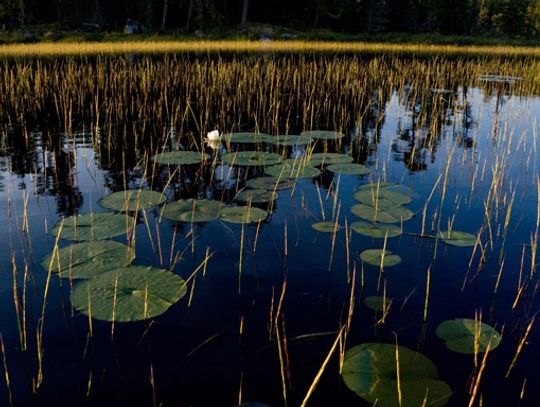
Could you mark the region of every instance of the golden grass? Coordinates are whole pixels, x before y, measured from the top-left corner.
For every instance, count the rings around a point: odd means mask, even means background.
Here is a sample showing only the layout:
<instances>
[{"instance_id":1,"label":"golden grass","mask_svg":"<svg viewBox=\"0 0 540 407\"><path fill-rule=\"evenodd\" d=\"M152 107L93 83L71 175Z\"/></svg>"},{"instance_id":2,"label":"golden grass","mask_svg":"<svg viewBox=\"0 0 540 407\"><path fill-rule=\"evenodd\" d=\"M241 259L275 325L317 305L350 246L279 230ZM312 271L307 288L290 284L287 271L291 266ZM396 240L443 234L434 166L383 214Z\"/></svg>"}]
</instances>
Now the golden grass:
<instances>
[{"instance_id":1,"label":"golden grass","mask_svg":"<svg viewBox=\"0 0 540 407\"><path fill-rule=\"evenodd\" d=\"M540 47L496 46L468 46L446 45L409 44L350 42L281 41L264 42L241 40L230 40L214 41L202 40L200 41L147 41L60 43L12 44L0 46L0 56L6 57L17 56L84 55L104 55L128 53L153 54L166 53L199 52L322 52L345 53L355 52L427 55L431 54L452 55L479 55L540 57Z\"/></svg>"}]
</instances>

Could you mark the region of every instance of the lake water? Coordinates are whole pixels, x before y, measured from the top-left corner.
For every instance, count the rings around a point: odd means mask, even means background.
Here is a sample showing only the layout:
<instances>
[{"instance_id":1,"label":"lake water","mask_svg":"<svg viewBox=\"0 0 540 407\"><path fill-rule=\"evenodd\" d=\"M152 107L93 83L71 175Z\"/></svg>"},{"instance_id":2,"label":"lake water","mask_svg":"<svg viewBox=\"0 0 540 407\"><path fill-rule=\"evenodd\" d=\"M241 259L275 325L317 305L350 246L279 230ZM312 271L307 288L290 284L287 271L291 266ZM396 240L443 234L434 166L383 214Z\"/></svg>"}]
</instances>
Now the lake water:
<instances>
[{"instance_id":1,"label":"lake water","mask_svg":"<svg viewBox=\"0 0 540 407\"><path fill-rule=\"evenodd\" d=\"M173 62L186 67L209 65L205 77L217 87L221 73L227 77L207 116L194 98L203 81L186 76L176 80L185 87L169 95L170 106L160 100L160 111L144 112L148 121L108 120L107 99L71 99L73 114L66 121L63 93L53 87L44 98L17 108L21 96L35 92L25 86L1 97L3 119L0 158L0 300L3 353L9 384L0 378L1 405L90 405L234 406L240 401L258 401L274 406L284 405L283 379L289 406L300 405L348 316L351 293L351 277L355 276L353 313L345 348L368 342L395 343L426 355L436 366L440 377L453 390L447 405L460 406L468 404L478 374L473 355L452 352L436 334L437 325L452 318L480 318L503 334L500 346L488 353L475 401L487 406L535 406L540 395L536 364L540 357L537 324L526 330L538 311L538 273L534 266L539 212L539 160L540 98L530 71L517 80L484 81L476 73L493 73L494 61L474 61L475 68L450 80L450 88L442 92L440 80L423 71L402 76L407 59L395 66L389 61L379 80L356 77L359 98L340 101L341 95L299 72L299 84L278 100L291 103L269 111L259 99L293 74L271 72L259 78L261 84L238 81L238 89L229 88L235 69L226 58L220 69L217 56L192 56ZM188 281L186 296L155 318L128 323L93 320L71 307L70 292L78 282L51 276L40 263L55 247L54 224L71 215L108 211L97 202L111 192L141 188L164 192L168 200L212 198L230 206L247 180L264 175L263 167L218 166L225 152L255 150L280 153L284 159L312 153L308 150L344 153L370 169L370 175L335 174L323 167L320 177L296 179L293 188L279 191L274 205L255 205L269 211L266 221L242 226L220 220L194 224L165 220L160 207L138 212L134 236L135 264L167 268L173 264L172 272ZM372 181L400 183L413 200L407 206L415 216L402 224L403 235L385 240L369 238L348 229L359 218L351 213L355 190ZM204 145L203 139L215 126L222 132L258 130L272 135L313 130L342 131L346 136L339 141L315 141L308 147L281 148L265 142L249 145L223 142L219 150L203 147L211 157L205 165L155 165L149 158L165 150L193 150ZM338 347L308 403L315 406L372 405L347 388L339 372ZM363 263L358 256L363 250L384 247L402 258L397 266L381 268ZM480 236L474 247L454 247L432 237L450 228ZM249 57L259 70L283 58L292 71L297 64L314 64L325 70L325 56L307 62L284 56ZM310 99L303 90L320 85L318 92L329 96L308 124L301 117ZM131 113L146 109L136 103L159 103L122 90L121 86L115 88ZM384 319L364 303L365 297L385 295L392 305ZM160 82L150 57L122 63L118 69L148 70ZM334 233L319 233L311 227L315 222L336 220L342 227ZM452 68L457 62L434 58L414 62L419 66ZM0 68L2 78L20 68L11 60ZM29 63L30 71L47 68L54 60ZM32 85L44 89L55 71L49 67L49 74ZM81 88L101 87L97 68L94 84L79 82ZM524 335L528 335L511 371L506 375ZM359 61L353 61L369 69L371 57ZM533 62L503 62L501 66L521 65ZM43 377L37 388L41 354ZM95 61L76 61L71 64L100 64ZM126 234L112 239L126 244ZM425 313L427 277L430 293ZM346 68L339 75L351 81ZM60 239L60 248L74 242ZM278 318L278 336L271 321ZM341 110L346 120L337 122ZM339 65L349 64L345 55Z\"/></svg>"}]
</instances>

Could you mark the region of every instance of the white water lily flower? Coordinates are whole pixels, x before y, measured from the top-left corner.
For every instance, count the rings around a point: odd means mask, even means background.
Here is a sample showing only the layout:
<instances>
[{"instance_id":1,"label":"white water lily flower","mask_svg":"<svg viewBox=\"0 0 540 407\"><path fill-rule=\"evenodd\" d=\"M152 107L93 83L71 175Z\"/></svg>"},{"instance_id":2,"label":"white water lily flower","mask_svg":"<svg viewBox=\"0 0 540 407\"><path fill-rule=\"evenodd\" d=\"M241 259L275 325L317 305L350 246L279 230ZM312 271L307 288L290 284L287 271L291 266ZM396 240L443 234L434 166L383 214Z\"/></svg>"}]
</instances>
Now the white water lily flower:
<instances>
[{"instance_id":1,"label":"white water lily flower","mask_svg":"<svg viewBox=\"0 0 540 407\"><path fill-rule=\"evenodd\" d=\"M208 141L217 141L221 139L221 135L218 129L207 133L207 137Z\"/></svg>"}]
</instances>

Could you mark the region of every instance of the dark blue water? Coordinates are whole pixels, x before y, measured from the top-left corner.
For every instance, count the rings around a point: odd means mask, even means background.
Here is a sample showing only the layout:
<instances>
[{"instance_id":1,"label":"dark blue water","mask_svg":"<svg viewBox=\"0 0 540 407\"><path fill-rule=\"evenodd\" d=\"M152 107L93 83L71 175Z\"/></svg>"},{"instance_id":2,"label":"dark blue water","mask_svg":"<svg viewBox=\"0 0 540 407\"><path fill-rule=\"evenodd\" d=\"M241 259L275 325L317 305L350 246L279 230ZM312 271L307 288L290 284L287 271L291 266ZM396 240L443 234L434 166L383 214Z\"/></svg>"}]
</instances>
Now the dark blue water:
<instances>
[{"instance_id":1,"label":"dark blue water","mask_svg":"<svg viewBox=\"0 0 540 407\"><path fill-rule=\"evenodd\" d=\"M283 406L280 366L275 335L270 336L269 323L272 301L275 309L285 286L281 330L287 339L289 379L288 405L299 405L347 317L350 294L348 276L356 268L356 284L354 313L347 348L363 342L389 342L415 349L430 357L454 392L449 405L468 404L470 380L474 369L473 356L451 353L434 333L439 323L452 318L472 318L481 311L483 321L503 331L503 343L488 356L480 387L483 406L537 406L540 382L536 374L539 333L535 323L508 379L505 375L528 324L539 309L537 297L538 276L531 264L531 240L537 229L540 97L513 96L511 86L490 93L484 88L458 88L435 132L415 127L416 109L396 92L374 116L382 118L377 128L367 125L357 132L353 122L343 144L327 146L332 151L349 152L372 171L371 176L334 176L327 172L315 180L299 180L294 190L283 190L257 236L257 225L245 226L241 276L239 272L242 226L215 221L194 226L161 220L156 210L148 211L151 239L141 215L136 230L136 264L170 267L170 259L181 253L173 271L187 279L211 252L205 275L197 274L192 292L159 317L149 321L115 325L113 333L109 322L93 321L93 336L89 334L88 318L70 308L70 283L52 277L48 291L43 328L43 383L35 390L38 368L37 340L48 273L39 264L54 246L54 237L46 233L62 216L103 210L96 201L112 191L142 186L159 190L168 182L172 171L161 167L153 177L144 176L143 159L145 145L119 147L108 152L94 132L86 129L74 135L60 134L56 146L48 143L50 135L41 128L23 137L20 128L14 127L4 134L0 167L0 310L0 325L11 394L14 405L98 405L231 406L249 399ZM335 204L340 207L339 223L357 220L348 210L355 202L352 195L360 185L378 179L401 183L415 190L411 207L416 217L402 225L406 234L387 241L387 248L403 258L401 265L385 269L380 285L378 268L362 265L355 255L368 248L382 248L382 242L352 233L348 263L344 229L337 233L333 255L331 234L316 233L310 225L323 219L317 189L321 192L325 216L330 219ZM197 180L198 166L177 172L167 191L168 199L211 196L228 201L234 196L234 187ZM369 405L343 385L334 355L309 405L328 406ZM481 228L485 261L481 261L481 249L457 248L413 235L421 234L423 208L432 191L425 218L426 233L433 233L441 217L441 230L451 221L455 230L477 233ZM26 285L26 351L22 350L13 295L13 263L17 269L16 285L20 302ZM384 324L376 324L380 317L362 303L365 296L382 295L382 285L394 302ZM432 270L427 321L423 320L427 271ZM9 405L8 387L3 373L0 382L0 404ZM258 172L240 173L239 185ZM442 215L438 214L445 180L446 186ZM509 225L505 233L504 222L511 204ZM498 291L494 290L502 264ZM149 155L157 152L147 145Z\"/></svg>"}]
</instances>

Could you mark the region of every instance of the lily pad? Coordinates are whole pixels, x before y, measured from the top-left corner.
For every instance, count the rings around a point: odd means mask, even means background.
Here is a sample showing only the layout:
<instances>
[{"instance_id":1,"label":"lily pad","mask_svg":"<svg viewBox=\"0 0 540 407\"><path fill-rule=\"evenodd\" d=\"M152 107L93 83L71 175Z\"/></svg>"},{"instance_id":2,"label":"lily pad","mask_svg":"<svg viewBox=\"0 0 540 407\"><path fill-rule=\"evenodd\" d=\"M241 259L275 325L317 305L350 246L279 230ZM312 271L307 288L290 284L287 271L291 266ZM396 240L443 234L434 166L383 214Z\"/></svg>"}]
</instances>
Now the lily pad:
<instances>
[{"instance_id":1,"label":"lily pad","mask_svg":"<svg viewBox=\"0 0 540 407\"><path fill-rule=\"evenodd\" d=\"M115 269L91 279L84 280L74 286L71 296L72 306L82 313L98 320L121 322L140 321L155 317L165 312L185 295L187 291L184 280L177 275L169 271L153 267L139 266L132 266Z\"/></svg>"},{"instance_id":2,"label":"lily pad","mask_svg":"<svg viewBox=\"0 0 540 407\"><path fill-rule=\"evenodd\" d=\"M361 204L357 204L352 206L350 210L354 215L366 220L373 222L388 223L397 223L411 219L414 215L413 212L406 208L401 206L396 206L389 208L376 208L370 205Z\"/></svg>"},{"instance_id":3,"label":"lily pad","mask_svg":"<svg viewBox=\"0 0 540 407\"><path fill-rule=\"evenodd\" d=\"M461 247L474 247L476 243L477 239L476 235L464 232L451 230L453 231L439 231L439 238L445 243L452 246Z\"/></svg>"},{"instance_id":4,"label":"lily pad","mask_svg":"<svg viewBox=\"0 0 540 407\"><path fill-rule=\"evenodd\" d=\"M135 252L127 246L119 242L108 240L104 241L92 241L75 244L59 249L57 254L52 253L46 256L41 263L42 267L48 270L51 266L51 271L62 278L84 279L93 277L116 268L127 266L135 259Z\"/></svg>"},{"instance_id":5,"label":"lily pad","mask_svg":"<svg viewBox=\"0 0 540 407\"><path fill-rule=\"evenodd\" d=\"M168 204L163 208L162 216L167 219L175 221L196 223L201 222L206 222L218 219L220 212L224 205L219 201L207 199L186 199L184 200L179 200Z\"/></svg>"},{"instance_id":6,"label":"lily pad","mask_svg":"<svg viewBox=\"0 0 540 407\"><path fill-rule=\"evenodd\" d=\"M363 251L360 255L361 260L366 263L375 266L380 267L382 263L384 267L389 267L397 265L403 261L399 255L392 254L392 252L387 250L383 252L383 250L377 249L369 249Z\"/></svg>"},{"instance_id":7,"label":"lily pad","mask_svg":"<svg viewBox=\"0 0 540 407\"><path fill-rule=\"evenodd\" d=\"M278 198L278 194L275 192L262 189L245 189L237 194L235 198L238 201L244 202L261 203L268 203L273 201Z\"/></svg>"},{"instance_id":8,"label":"lily pad","mask_svg":"<svg viewBox=\"0 0 540 407\"><path fill-rule=\"evenodd\" d=\"M310 130L312 131L305 131L300 134L304 136L310 137L314 139L325 140L337 140L341 139L346 136L343 133L335 131Z\"/></svg>"},{"instance_id":9,"label":"lily pad","mask_svg":"<svg viewBox=\"0 0 540 407\"><path fill-rule=\"evenodd\" d=\"M223 139L228 143L251 144L258 144L268 142L274 138L267 134L262 133L246 132L236 132L234 133L223 134Z\"/></svg>"},{"instance_id":10,"label":"lily pad","mask_svg":"<svg viewBox=\"0 0 540 407\"><path fill-rule=\"evenodd\" d=\"M391 238L399 236L402 234L401 228L397 226L386 224L374 223L359 221L353 222L350 226L353 231L360 234L368 237L377 238Z\"/></svg>"},{"instance_id":11,"label":"lily pad","mask_svg":"<svg viewBox=\"0 0 540 407\"><path fill-rule=\"evenodd\" d=\"M220 214L220 219L226 222L240 224L257 223L265 220L267 216L267 212L259 208L246 206L234 206L232 207L227 207L222 210Z\"/></svg>"},{"instance_id":12,"label":"lily pad","mask_svg":"<svg viewBox=\"0 0 540 407\"><path fill-rule=\"evenodd\" d=\"M270 136L268 138L268 142L275 145L286 146L307 145L314 141L312 137L295 135L279 135L274 137Z\"/></svg>"},{"instance_id":13,"label":"lily pad","mask_svg":"<svg viewBox=\"0 0 540 407\"><path fill-rule=\"evenodd\" d=\"M105 208L117 211L134 211L140 209L148 209L160 205L166 201L166 196L163 194L155 191L143 190L126 190L116 192L102 198L98 202L98 204Z\"/></svg>"},{"instance_id":14,"label":"lily pad","mask_svg":"<svg viewBox=\"0 0 540 407\"><path fill-rule=\"evenodd\" d=\"M246 187L254 189L277 190L289 189L294 185L294 181L287 179L280 179L277 177L268 176L270 177L259 177L250 179L246 183Z\"/></svg>"},{"instance_id":15,"label":"lily pad","mask_svg":"<svg viewBox=\"0 0 540 407\"><path fill-rule=\"evenodd\" d=\"M60 232L60 239L81 241L96 240L102 240L123 235L134 226L135 222L134 218L126 215L107 212L91 213L64 218L63 223L60 220L49 233L55 236ZM61 233L59 228L62 223Z\"/></svg>"},{"instance_id":16,"label":"lily pad","mask_svg":"<svg viewBox=\"0 0 540 407\"><path fill-rule=\"evenodd\" d=\"M370 170L366 167L360 164L348 163L343 164L333 164L328 166L327 169L332 172L335 173L349 175L366 175L370 173Z\"/></svg>"},{"instance_id":17,"label":"lily pad","mask_svg":"<svg viewBox=\"0 0 540 407\"><path fill-rule=\"evenodd\" d=\"M323 233L334 233L335 231L340 229L342 227L338 224L336 229L336 223L334 222L322 221L324 222L319 222L312 224L312 228L317 231Z\"/></svg>"},{"instance_id":18,"label":"lily pad","mask_svg":"<svg viewBox=\"0 0 540 407\"><path fill-rule=\"evenodd\" d=\"M436 367L426 356L402 346L380 343L364 343L348 350L345 354L342 376L347 387L372 405L383 407L417 407L421 406L440 407L447 403L452 393L451 388L443 381L438 378L438 372ZM399 356L399 384L396 356L396 349Z\"/></svg>"},{"instance_id":19,"label":"lily pad","mask_svg":"<svg viewBox=\"0 0 540 407\"><path fill-rule=\"evenodd\" d=\"M246 166L266 166L273 165L279 163L281 159L280 155L273 153L257 151L239 151L241 152L228 153L223 155L222 158L223 163L231 165Z\"/></svg>"},{"instance_id":20,"label":"lily pad","mask_svg":"<svg viewBox=\"0 0 540 407\"><path fill-rule=\"evenodd\" d=\"M386 189L379 189L378 194L375 189L374 191L366 190L362 190L358 191L353 195L354 199L366 205L375 206L382 209L386 209L398 206L405 205L411 202L410 196L396 192Z\"/></svg>"},{"instance_id":21,"label":"lily pad","mask_svg":"<svg viewBox=\"0 0 540 407\"><path fill-rule=\"evenodd\" d=\"M475 354L475 345L478 353L485 353L488 347L492 350L498 347L502 338L500 334L493 328L487 324L470 319L453 319L441 323L437 328L436 332L438 337L445 342L446 347L455 352L466 354Z\"/></svg>"},{"instance_id":22,"label":"lily pad","mask_svg":"<svg viewBox=\"0 0 540 407\"><path fill-rule=\"evenodd\" d=\"M389 308L392 302L392 299L383 297L384 296L369 296L364 299L364 301L365 305L369 308L375 311L382 312L383 312Z\"/></svg>"},{"instance_id":23,"label":"lily pad","mask_svg":"<svg viewBox=\"0 0 540 407\"><path fill-rule=\"evenodd\" d=\"M285 162L285 163L264 168L266 174L276 177L284 179L311 178L317 177L321 175L321 171L315 167L302 165L301 163L292 164L289 162Z\"/></svg>"},{"instance_id":24,"label":"lily pad","mask_svg":"<svg viewBox=\"0 0 540 407\"><path fill-rule=\"evenodd\" d=\"M353 157L345 154L335 153L313 153L309 158L309 165L317 167L317 166L326 165L345 164L353 162Z\"/></svg>"},{"instance_id":25,"label":"lily pad","mask_svg":"<svg viewBox=\"0 0 540 407\"><path fill-rule=\"evenodd\" d=\"M416 195L414 191L410 187L400 184L392 182L381 182L377 183L371 183L365 184L360 186L358 190L361 191L370 191L373 193L378 190L381 191L381 190L390 191L403 194L412 197Z\"/></svg>"},{"instance_id":26,"label":"lily pad","mask_svg":"<svg viewBox=\"0 0 540 407\"><path fill-rule=\"evenodd\" d=\"M152 160L159 164L168 165L191 165L198 164L209 159L211 155L204 153L193 151L174 151L172 152L166 152L158 154L152 157Z\"/></svg>"}]
</instances>

